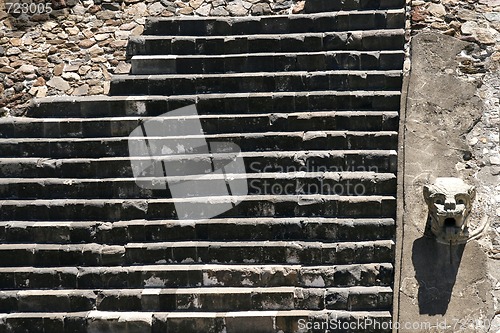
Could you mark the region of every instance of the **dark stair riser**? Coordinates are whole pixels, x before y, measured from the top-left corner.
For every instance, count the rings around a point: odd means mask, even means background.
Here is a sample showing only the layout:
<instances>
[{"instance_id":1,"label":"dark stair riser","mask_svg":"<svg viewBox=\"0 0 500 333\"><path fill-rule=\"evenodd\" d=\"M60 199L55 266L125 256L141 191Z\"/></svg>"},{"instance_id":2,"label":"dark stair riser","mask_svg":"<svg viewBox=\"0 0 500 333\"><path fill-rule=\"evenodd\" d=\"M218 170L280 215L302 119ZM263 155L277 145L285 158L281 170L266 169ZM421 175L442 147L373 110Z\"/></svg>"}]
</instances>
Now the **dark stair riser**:
<instances>
[{"instance_id":1,"label":"dark stair riser","mask_svg":"<svg viewBox=\"0 0 500 333\"><path fill-rule=\"evenodd\" d=\"M0 141L0 157L15 157L76 158L125 157L130 155L129 146L135 152L144 150L144 156L169 156L173 158L178 153L174 150L179 145L186 147L196 147L203 139L197 138L151 138L122 138L85 141L80 140L74 141L70 139L54 141ZM242 152L281 151L310 151L321 150L327 147L333 150L374 150L397 149L397 133L388 133L372 132L370 133L341 133L315 137L309 139L305 133L303 137L297 134L273 135L271 134L242 137L210 138L204 139L208 142L218 142L218 149L225 147L229 149L237 145ZM199 151L193 148L193 154L202 154L207 151L207 147L198 147ZM170 148L171 154L162 154L166 147ZM275 145L270 145L270 140L274 141ZM145 149L147 144L150 149Z\"/></svg>"},{"instance_id":2,"label":"dark stair riser","mask_svg":"<svg viewBox=\"0 0 500 333\"><path fill-rule=\"evenodd\" d=\"M360 311L367 309L374 311L389 311L392 304L392 293L387 290L368 290L361 292L350 292L349 288L327 290L321 289L300 289L300 298L294 290L286 291L274 290L276 291L258 290L248 292L230 293L176 292L167 290L159 292L157 295L143 294L139 291L128 291L122 292L104 291L86 292L85 294L55 295L24 294L18 295L12 292L6 293L0 300L0 311L5 312L74 312L95 310L100 311L159 311L163 312L176 311L206 311L297 310L305 309L314 310L322 309Z\"/></svg>"},{"instance_id":3,"label":"dark stair riser","mask_svg":"<svg viewBox=\"0 0 500 333\"><path fill-rule=\"evenodd\" d=\"M361 30L384 29L404 29L405 16L404 11L400 10L380 10L363 12L359 11L332 13L323 13L306 15L254 17L243 18L236 20L230 17L204 18L163 19L153 18L146 20L144 35L175 36L220 36L264 34L283 34Z\"/></svg>"},{"instance_id":4,"label":"dark stair riser","mask_svg":"<svg viewBox=\"0 0 500 333\"><path fill-rule=\"evenodd\" d=\"M130 179L85 180L71 179L55 181L41 179L31 182L13 179L9 182L0 182L0 197L7 199L71 199L86 198L90 199L123 198L168 198L172 196L169 188L169 184L178 184L186 179L156 179L152 180ZM313 176L284 179L277 177L261 177L257 174L240 175L240 178L245 180L248 186L248 194L253 195L261 194L265 195L280 194L314 194L363 195L395 195L396 189L396 177L377 177L356 178L345 175L337 177L321 176ZM213 179L200 180L196 178L191 178L202 184L202 188L211 188L223 179L221 176ZM202 194L194 187L185 195L196 196ZM153 189L153 180L155 185L159 180L165 189Z\"/></svg>"},{"instance_id":5,"label":"dark stair riser","mask_svg":"<svg viewBox=\"0 0 500 333\"><path fill-rule=\"evenodd\" d=\"M70 99L63 98L48 103L36 104L28 111L28 116L36 118L85 117L158 116L170 111L196 104L198 115L235 114L251 114L273 113L286 114L296 112L334 111L398 111L400 106L400 92L334 92L326 91L324 92L296 93L269 93L210 95L160 97L156 96L137 100L133 100L122 97L103 98L95 101L74 102Z\"/></svg>"},{"instance_id":6,"label":"dark stair riser","mask_svg":"<svg viewBox=\"0 0 500 333\"><path fill-rule=\"evenodd\" d=\"M333 219L294 219L290 218L280 219L271 218L266 220L258 219L243 219L212 220L208 222L198 221L186 225L181 221L123 221L114 223L96 222L69 222L62 225L58 222L23 222L17 221L0 223L0 242L6 243L75 244L90 243L113 244L123 245L132 242L152 242L208 240L217 241L282 241L305 240L310 239L322 242L343 241L362 241L392 239L395 231L395 224L393 219L355 219L351 220Z\"/></svg>"},{"instance_id":7,"label":"dark stair riser","mask_svg":"<svg viewBox=\"0 0 500 333\"><path fill-rule=\"evenodd\" d=\"M81 332L87 332L87 328L97 332L124 332L134 329L138 332L145 333L157 333L162 332L177 333L204 333L211 332L218 333L229 332L248 333L281 331L286 332L293 332L299 321L303 323L312 322L321 327L325 327L331 323L339 323L354 328L343 331L347 333L365 333L366 331L357 328L360 322L372 322L377 329L377 333L391 333L392 316L388 311L371 313L361 312L342 312L332 310L328 311L294 311L289 313L285 311L278 312L273 311L260 314L242 315L237 312L231 312L222 314L214 312L196 316L177 315L170 313L149 313L139 318L131 318L125 313L104 321L100 319L99 314L91 316L86 313L71 313L64 315L52 314L27 316L6 316L6 333L14 333L25 327L35 327L29 333L44 333L44 326L52 332L70 333Z\"/></svg>"},{"instance_id":8,"label":"dark stair riser","mask_svg":"<svg viewBox=\"0 0 500 333\"><path fill-rule=\"evenodd\" d=\"M232 242L228 243L200 242L195 243L133 244L122 246L104 246L97 244L90 244L86 246L52 245L32 247L8 246L0 248L0 266L5 267L56 267L73 265L78 266L124 266L142 264L157 264L163 262L171 264L194 263L201 263L242 264L256 262L264 264L296 264L306 262L311 265L337 265L378 263L391 262L394 254L394 249L391 241L348 243L340 243L322 244L318 242L296 242L292 244L274 243L265 244Z\"/></svg>"},{"instance_id":9,"label":"dark stair riser","mask_svg":"<svg viewBox=\"0 0 500 333\"><path fill-rule=\"evenodd\" d=\"M33 202L29 201L19 202L3 201L1 216L2 220L47 220L56 219L64 221L83 219L88 220L105 219L109 221L114 221L136 219L176 219L177 215L173 201L163 201L159 199L140 200L132 201L124 199L111 201L100 200L96 201L68 201L62 200L49 204L45 204L40 201ZM357 218L365 218L394 217L396 204L395 199L391 197L344 197L326 199L313 203L305 201L303 205L299 205L296 198L288 200L279 196L272 199L265 199L258 196L250 196L233 208L223 213L218 217L284 217L289 216L302 217L311 216ZM196 204L197 210L204 210L207 216L203 215L199 217L211 218L217 204L199 200L195 203L185 202L184 206ZM225 209L230 201L220 204L221 210Z\"/></svg>"},{"instance_id":10,"label":"dark stair riser","mask_svg":"<svg viewBox=\"0 0 500 333\"><path fill-rule=\"evenodd\" d=\"M243 155L246 173L271 172L287 172L306 171L317 172L326 171L330 172L361 171L386 172L395 173L397 169L397 155L386 152L361 152L355 153L347 151L338 153L324 151L317 154L312 153L307 155L297 152L282 154L247 156ZM113 158L111 159L78 159L56 160L48 159L44 160L34 159L27 161L16 159L9 161L5 160L0 163L0 173L5 177L18 177L21 172L25 178L95 178L134 177L130 158ZM219 165L225 165L234 161L235 154L218 155L197 162L192 160L189 156L179 160L176 165L170 160L171 170L177 170L179 174L172 174L169 176L184 175L187 163L194 168L200 163L205 166L207 162L213 162ZM152 168L150 172L143 172L142 177L157 176L156 169ZM155 160L143 159L145 168L150 167ZM132 159L137 165L141 165L142 160Z\"/></svg>"},{"instance_id":11,"label":"dark stair riser","mask_svg":"<svg viewBox=\"0 0 500 333\"><path fill-rule=\"evenodd\" d=\"M292 266L281 268L275 265L271 265L266 269L252 269L249 265L245 265L243 269L233 265L216 269L200 268L169 270L152 268L145 270L129 268L80 268L38 269L24 270L20 268L14 268L0 271L0 287L5 290L50 289L110 289L154 287L159 288L198 287L204 286L209 287L274 287L285 286L308 287L317 287L317 280L322 280L325 287L379 286L386 287L393 284L393 268L390 263L384 264L373 264L319 267L296 267Z\"/></svg>"},{"instance_id":12,"label":"dark stair riser","mask_svg":"<svg viewBox=\"0 0 500 333\"><path fill-rule=\"evenodd\" d=\"M295 75L263 74L256 75L226 76L196 76L192 77L180 76L127 76L115 77L111 82L110 94L116 95L188 95L212 93L242 93L265 92L272 91L276 92L305 91L325 91L329 90L336 91L364 90L375 91L380 90L397 91L401 89L402 78L400 73L371 72L367 73L338 74L334 72L320 73L303 73Z\"/></svg>"},{"instance_id":13,"label":"dark stair riser","mask_svg":"<svg viewBox=\"0 0 500 333\"><path fill-rule=\"evenodd\" d=\"M300 54L293 53L285 54L246 54L219 56L137 56L132 59L131 74L213 74L236 73L274 72L297 71L320 71L343 70L399 70L403 67L404 53L399 51L343 52L329 51L331 52L304 53Z\"/></svg>"},{"instance_id":14,"label":"dark stair riser","mask_svg":"<svg viewBox=\"0 0 500 333\"><path fill-rule=\"evenodd\" d=\"M309 13L324 12L344 10L368 10L394 8L401 8L405 6L405 0L352 0L340 1L318 0L309 0L306 4L305 8L305 12Z\"/></svg>"},{"instance_id":15,"label":"dark stair riser","mask_svg":"<svg viewBox=\"0 0 500 333\"><path fill-rule=\"evenodd\" d=\"M270 132L343 130L360 131L397 131L399 119L397 112L363 112L359 111L350 113L345 112L320 114L308 113L290 114L286 116L281 116L274 114L249 116L251 115L218 116L204 117L199 119L205 134L210 134ZM144 121L152 121L167 129L171 123L176 121L176 118L153 118L131 117L122 119L118 118L88 119L82 118L58 121L47 119L43 121L36 118L25 118L7 122L0 122L0 138L94 138L127 136Z\"/></svg>"},{"instance_id":16,"label":"dark stair riser","mask_svg":"<svg viewBox=\"0 0 500 333\"><path fill-rule=\"evenodd\" d=\"M342 50L368 51L377 50L399 50L404 47L405 39L403 30L382 31L376 31L301 34L285 35L232 36L194 37L154 36L135 37L128 41L127 54L129 58L135 55L166 55L170 54L183 55L211 55L226 54L284 52L312 52Z\"/></svg>"}]
</instances>

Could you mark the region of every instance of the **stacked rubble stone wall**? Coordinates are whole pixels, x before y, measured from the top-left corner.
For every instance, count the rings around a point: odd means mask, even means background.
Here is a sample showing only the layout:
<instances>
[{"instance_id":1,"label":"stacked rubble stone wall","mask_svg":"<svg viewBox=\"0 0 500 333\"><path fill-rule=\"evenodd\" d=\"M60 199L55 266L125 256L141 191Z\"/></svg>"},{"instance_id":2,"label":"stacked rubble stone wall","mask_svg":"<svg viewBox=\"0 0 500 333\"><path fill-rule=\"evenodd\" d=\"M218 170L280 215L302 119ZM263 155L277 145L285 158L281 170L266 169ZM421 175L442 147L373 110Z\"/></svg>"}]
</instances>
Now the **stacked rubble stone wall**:
<instances>
[{"instance_id":1,"label":"stacked rubble stone wall","mask_svg":"<svg viewBox=\"0 0 500 333\"><path fill-rule=\"evenodd\" d=\"M74 0L21 0L8 0L0 2L0 106L3 114L22 114L32 97L61 96L65 95L80 96L108 94L109 88L109 79L112 74L128 73L130 65L126 62L125 51L128 37L142 35L146 17L167 17L177 15L218 16L252 16L294 13L300 13L304 7L304 1L288 0L182 0L141 1L135 0L113 1L91 0L78 1Z\"/></svg>"}]
</instances>

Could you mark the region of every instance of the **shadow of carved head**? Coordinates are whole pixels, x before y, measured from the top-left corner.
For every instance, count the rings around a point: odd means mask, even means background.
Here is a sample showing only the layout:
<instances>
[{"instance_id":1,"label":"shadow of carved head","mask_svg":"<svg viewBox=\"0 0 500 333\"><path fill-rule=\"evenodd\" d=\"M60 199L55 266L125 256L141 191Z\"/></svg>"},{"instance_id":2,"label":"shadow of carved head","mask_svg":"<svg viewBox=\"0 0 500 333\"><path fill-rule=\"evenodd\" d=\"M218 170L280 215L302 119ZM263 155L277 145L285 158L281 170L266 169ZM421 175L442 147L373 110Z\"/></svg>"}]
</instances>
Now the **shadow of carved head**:
<instances>
[{"instance_id":1,"label":"shadow of carved head","mask_svg":"<svg viewBox=\"0 0 500 333\"><path fill-rule=\"evenodd\" d=\"M475 187L467 184L462 179L447 177L437 178L433 185L425 185L423 191L424 197L429 209L429 215L431 219L431 230L439 241L447 242L461 242L466 241L468 236L467 223L467 218L472 208L472 204L476 194Z\"/></svg>"}]
</instances>

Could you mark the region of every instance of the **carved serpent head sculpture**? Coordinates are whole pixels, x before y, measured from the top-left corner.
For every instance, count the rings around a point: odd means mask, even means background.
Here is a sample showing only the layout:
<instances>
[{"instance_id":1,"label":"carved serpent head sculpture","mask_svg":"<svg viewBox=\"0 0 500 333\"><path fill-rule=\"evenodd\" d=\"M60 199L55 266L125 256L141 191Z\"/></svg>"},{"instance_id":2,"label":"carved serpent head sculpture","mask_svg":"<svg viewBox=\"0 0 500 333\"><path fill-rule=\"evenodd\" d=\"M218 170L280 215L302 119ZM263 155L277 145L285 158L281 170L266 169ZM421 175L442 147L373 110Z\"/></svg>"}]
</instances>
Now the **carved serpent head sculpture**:
<instances>
[{"instance_id":1,"label":"carved serpent head sculpture","mask_svg":"<svg viewBox=\"0 0 500 333\"><path fill-rule=\"evenodd\" d=\"M471 211L473 202L476 195L475 187L467 184L461 179L449 177L437 178L433 185L425 185L423 191L424 197L429 209L429 214L431 221L431 229L438 241L448 243L462 243L466 242L469 236L467 225L467 218Z\"/></svg>"}]
</instances>

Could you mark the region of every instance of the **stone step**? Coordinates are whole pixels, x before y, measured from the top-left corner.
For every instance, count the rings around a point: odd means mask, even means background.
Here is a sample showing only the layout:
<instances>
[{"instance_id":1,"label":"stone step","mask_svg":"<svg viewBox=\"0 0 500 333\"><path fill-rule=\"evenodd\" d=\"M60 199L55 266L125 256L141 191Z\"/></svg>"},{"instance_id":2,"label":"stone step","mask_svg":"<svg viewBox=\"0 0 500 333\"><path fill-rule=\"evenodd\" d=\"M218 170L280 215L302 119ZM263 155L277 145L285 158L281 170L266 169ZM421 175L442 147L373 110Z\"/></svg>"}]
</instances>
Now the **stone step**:
<instances>
[{"instance_id":1,"label":"stone step","mask_svg":"<svg viewBox=\"0 0 500 333\"><path fill-rule=\"evenodd\" d=\"M343 331L348 332L389 332L394 281L398 110L400 106L404 52L405 4L403 0L308 0L305 11L337 10L341 12L255 18L169 18L147 20L146 36L134 38L128 47L132 75L114 77L110 89L113 97L53 97L34 101L25 119L0 119L0 332L177 332L230 333ZM198 114L190 113L188 121L205 126L184 137L164 137L179 125L182 115L162 116L169 111L196 104ZM148 125L158 125L163 133L129 140L129 134L155 116L161 116ZM360 319L386 324L384 328L356 326ZM299 322L323 324L321 328L299 328ZM249 194L234 187L234 183L249 184ZM188 184L183 194L175 193L173 185ZM235 161L243 161L245 169L231 170ZM349 325L336 330L329 325L340 321ZM215 168L211 179L198 179ZM165 156L170 151L182 154Z\"/></svg>"},{"instance_id":2,"label":"stone step","mask_svg":"<svg viewBox=\"0 0 500 333\"><path fill-rule=\"evenodd\" d=\"M1 200L0 205L2 212L1 219L5 221L14 220L100 220L113 221L137 219L173 219L178 218L175 207L185 207L185 214L194 214L179 217L183 219L200 218L212 218L214 211L225 211L217 216L222 217L310 217L319 216L324 217L357 218L394 218L396 210L396 199L392 196L349 196L327 195L251 195L247 196L221 196L169 199L66 199L44 200ZM188 211L187 206L194 209ZM228 211L224 210L232 206Z\"/></svg>"},{"instance_id":3,"label":"stone step","mask_svg":"<svg viewBox=\"0 0 500 333\"><path fill-rule=\"evenodd\" d=\"M191 74L183 75L117 75L112 78L110 92L113 96L122 95L185 95L219 93L289 92L294 91L300 92L307 91L332 91L367 90L372 91L383 90L396 91L401 89L402 81L401 71L324 71L320 72L289 72L271 73L213 74L195 75Z\"/></svg>"},{"instance_id":4,"label":"stone step","mask_svg":"<svg viewBox=\"0 0 500 333\"><path fill-rule=\"evenodd\" d=\"M310 13L325 12L343 10L358 10L377 9L381 9L404 8L406 3L405 0L349 0L343 1L317 0L309 0L305 6L305 12Z\"/></svg>"},{"instance_id":5,"label":"stone step","mask_svg":"<svg viewBox=\"0 0 500 333\"><path fill-rule=\"evenodd\" d=\"M389 263L375 264L366 264L315 266L289 265L232 264L228 265L216 264L151 265L110 267L57 267L45 268L23 267L0 267L0 287L3 291L10 290L51 289L127 289L152 288L207 287L283 287L288 286L310 288L352 287L373 286L390 287L393 282L393 265Z\"/></svg>"},{"instance_id":6,"label":"stone step","mask_svg":"<svg viewBox=\"0 0 500 333\"><path fill-rule=\"evenodd\" d=\"M317 131L335 130L366 131L397 131L399 119L398 111L347 111L339 112L331 111L329 112L309 112L291 113L284 115L270 113L266 114L204 115L198 117L205 134L243 133L260 132ZM46 118L8 117L0 118L0 138L86 138L127 136L143 122L156 122L161 126L167 127L173 121L179 120L181 118L171 116L143 117L137 116L135 117L72 118ZM191 118L186 116L181 119Z\"/></svg>"},{"instance_id":7,"label":"stone step","mask_svg":"<svg viewBox=\"0 0 500 333\"><path fill-rule=\"evenodd\" d=\"M262 194L266 195L295 194L327 194L350 195L396 195L396 175L388 173L352 172L329 173L321 172L293 172L289 173L220 174L214 174L210 178L202 179L198 176L158 177L136 179L130 178L84 179L72 178L0 178L0 198L9 199L52 199L65 198L69 199L86 198L102 199L111 198L162 198L171 197L169 185L190 181L198 181L202 188L212 188L216 184L227 179L236 180L246 180L248 185L248 194L253 195ZM200 196L201 194L195 187L184 193L190 196ZM163 189L152 184L163 184Z\"/></svg>"},{"instance_id":8,"label":"stone step","mask_svg":"<svg viewBox=\"0 0 500 333\"><path fill-rule=\"evenodd\" d=\"M357 9L350 11L346 9L339 12L327 12L311 14L280 15L253 17L191 17L187 16L171 18L147 18L145 28L144 35L193 36L217 36L275 34L300 34L316 32L346 31L380 29L402 29L405 25L405 13L403 5L396 9L385 9L373 8L361 11Z\"/></svg>"},{"instance_id":9,"label":"stone step","mask_svg":"<svg viewBox=\"0 0 500 333\"><path fill-rule=\"evenodd\" d=\"M69 222L53 221L8 221L0 222L0 243L72 244L85 243L116 244L121 245L133 242L153 242L209 240L214 241L281 241L312 240L328 242L336 241L341 242L371 241L393 239L395 230L395 223L393 219L346 219L318 217L314 218L236 218L201 220L132 220L128 221L124 220L112 223L97 221L73 221Z\"/></svg>"},{"instance_id":10,"label":"stone step","mask_svg":"<svg viewBox=\"0 0 500 333\"><path fill-rule=\"evenodd\" d=\"M392 304L392 289L387 287L315 288L276 287L268 288L232 287L216 288L186 288L164 289L154 288L142 289L108 290L34 290L9 291L3 292L0 298L0 312L75 312L96 310L101 311L191 311L195 312L218 311L318 310L379 311L389 311Z\"/></svg>"},{"instance_id":11,"label":"stone step","mask_svg":"<svg viewBox=\"0 0 500 333\"><path fill-rule=\"evenodd\" d=\"M378 50L402 50L405 42L404 29L380 30L364 30L332 32L331 28L325 32L283 34L248 35L232 36L227 35L215 36L180 36L176 34L164 36L146 35L130 38L127 47L127 58L137 55L166 55L170 54L183 55L208 55L227 54L283 52L312 52L342 50L373 51ZM334 17L329 17L325 20L334 20Z\"/></svg>"},{"instance_id":12,"label":"stone step","mask_svg":"<svg viewBox=\"0 0 500 333\"><path fill-rule=\"evenodd\" d=\"M392 132L311 131L309 132L274 132L177 136L120 137L92 138L60 138L41 139L37 138L7 139L0 139L0 157L29 157L52 158L88 158L111 157L124 157L129 156L131 151L141 152L145 155L172 157L179 155L185 155L183 147L193 147L190 153L195 154L202 154L210 151L206 145L200 146L201 142L218 142L217 147L213 152L222 152L237 145L242 152L281 151L308 151L321 150L327 147L333 150L370 150L397 149L398 132ZM179 146L183 146L182 151L177 151Z\"/></svg>"},{"instance_id":13,"label":"stone step","mask_svg":"<svg viewBox=\"0 0 500 333\"><path fill-rule=\"evenodd\" d=\"M51 97L40 99L35 99L27 113L27 117L42 118L95 118L133 116L147 117L160 115L187 106L196 105L198 115L206 115L265 114L269 113L286 114L297 112L336 111L398 111L400 107L400 91L315 91L313 92L292 92L211 94L173 96L90 96L86 98L76 97Z\"/></svg>"},{"instance_id":14,"label":"stone step","mask_svg":"<svg viewBox=\"0 0 500 333\"><path fill-rule=\"evenodd\" d=\"M243 152L237 155L243 159L247 173L272 172L294 172L298 171L313 172L342 172L355 171L385 173L395 173L397 169L397 154L395 150L352 150L338 151L324 150L304 153L295 151L279 152ZM112 157L93 159L80 158L70 159L31 158L0 158L0 173L1 177L18 178L105 178L134 177L131 164L139 165L143 162L150 166L163 160L167 160L167 157L145 158ZM186 162L194 168L199 165L204 165L208 162L213 162L219 165L225 165L234 161L235 153L225 154L220 153L207 156L201 160L202 155L179 155L169 159L170 171L177 170L179 175L186 175ZM152 169L150 175L146 172L142 174L143 177L157 176Z\"/></svg>"},{"instance_id":15,"label":"stone step","mask_svg":"<svg viewBox=\"0 0 500 333\"><path fill-rule=\"evenodd\" d=\"M153 75L164 74L219 74L235 72L241 73L252 72L272 72L305 71L354 70L401 70L405 56L403 51L333 51L311 52L281 53L255 53L220 55L141 55L133 56L131 60L131 74L149 74Z\"/></svg>"},{"instance_id":16,"label":"stone step","mask_svg":"<svg viewBox=\"0 0 500 333\"><path fill-rule=\"evenodd\" d=\"M130 332L151 333L162 332L177 333L205 333L209 332L220 333L260 333L291 332L295 333L308 331L313 332L314 327L329 327L333 330L343 329L343 332L356 333L366 332L366 328L377 333L391 333L392 316L390 311L349 311L327 310L316 311L306 310L289 310L287 311L250 311L228 312L118 312L96 311L57 313L17 313L0 315L0 328L5 329L7 333L21 332L25 327L33 327L29 333L59 332L63 333L86 332Z\"/></svg>"},{"instance_id":17,"label":"stone step","mask_svg":"<svg viewBox=\"0 0 500 333\"><path fill-rule=\"evenodd\" d=\"M64 245L58 244L0 244L0 267L22 267L26 266L41 267L79 266L125 266L147 264L182 264L186 263L237 264L255 263L266 264L338 265L353 264L383 263L392 261L394 254L394 244L392 240L356 242L325 243L312 240L308 241L224 241L220 242L206 241L135 243L129 243L122 246L116 245L106 245L93 243Z\"/></svg>"}]
</instances>

